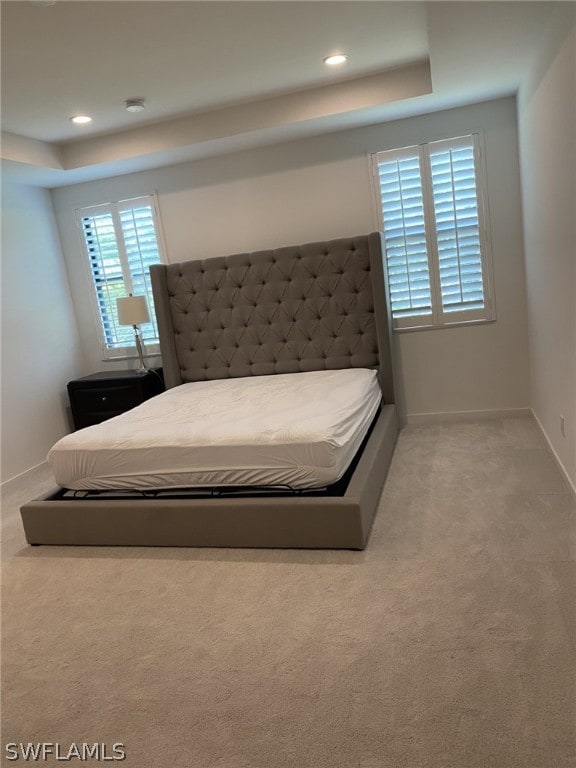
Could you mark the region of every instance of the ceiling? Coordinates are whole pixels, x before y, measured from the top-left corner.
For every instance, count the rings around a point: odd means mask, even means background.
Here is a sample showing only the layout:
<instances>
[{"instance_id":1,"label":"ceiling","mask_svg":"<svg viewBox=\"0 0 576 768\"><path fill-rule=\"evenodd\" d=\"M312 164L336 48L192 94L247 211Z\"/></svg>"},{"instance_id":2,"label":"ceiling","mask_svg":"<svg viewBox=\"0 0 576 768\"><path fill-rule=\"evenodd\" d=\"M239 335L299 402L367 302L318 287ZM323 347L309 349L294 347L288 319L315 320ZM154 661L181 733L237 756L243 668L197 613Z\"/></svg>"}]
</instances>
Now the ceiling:
<instances>
[{"instance_id":1,"label":"ceiling","mask_svg":"<svg viewBox=\"0 0 576 768\"><path fill-rule=\"evenodd\" d=\"M2 37L2 169L39 185L56 186L109 176L263 144L394 119L515 93L556 4L551 2L402 2L309 0L302 2L221 0L194 2L187 0L60 0L53 4L23 0L4 0L1 5ZM321 58L341 50L350 56L345 66L328 69ZM128 114L123 105L128 98L145 98L147 107L142 113ZM74 126L68 118L79 113L92 115L94 121L87 127Z\"/></svg>"}]
</instances>

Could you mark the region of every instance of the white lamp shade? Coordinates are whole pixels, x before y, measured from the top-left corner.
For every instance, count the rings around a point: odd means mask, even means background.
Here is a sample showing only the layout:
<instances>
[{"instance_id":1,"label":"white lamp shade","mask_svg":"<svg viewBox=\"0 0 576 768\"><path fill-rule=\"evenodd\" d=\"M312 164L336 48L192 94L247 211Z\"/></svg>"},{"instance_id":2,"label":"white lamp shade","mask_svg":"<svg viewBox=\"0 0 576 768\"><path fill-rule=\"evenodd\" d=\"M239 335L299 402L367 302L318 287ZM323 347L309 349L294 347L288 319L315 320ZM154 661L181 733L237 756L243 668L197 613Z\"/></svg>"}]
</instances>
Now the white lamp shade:
<instances>
[{"instance_id":1,"label":"white lamp shade","mask_svg":"<svg viewBox=\"0 0 576 768\"><path fill-rule=\"evenodd\" d=\"M135 325L150 322L150 317L148 309L147 301L145 296L133 296L122 297L117 299L118 321L120 325Z\"/></svg>"}]
</instances>

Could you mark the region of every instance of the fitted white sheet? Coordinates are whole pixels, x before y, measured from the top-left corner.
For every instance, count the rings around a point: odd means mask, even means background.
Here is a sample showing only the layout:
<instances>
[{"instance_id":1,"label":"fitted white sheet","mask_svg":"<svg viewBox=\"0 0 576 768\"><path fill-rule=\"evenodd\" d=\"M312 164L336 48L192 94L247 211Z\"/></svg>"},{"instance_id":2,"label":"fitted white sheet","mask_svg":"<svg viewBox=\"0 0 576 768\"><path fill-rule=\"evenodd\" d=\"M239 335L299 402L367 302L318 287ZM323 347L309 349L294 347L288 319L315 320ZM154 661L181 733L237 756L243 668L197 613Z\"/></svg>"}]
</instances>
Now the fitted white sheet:
<instances>
[{"instance_id":1,"label":"fitted white sheet","mask_svg":"<svg viewBox=\"0 0 576 768\"><path fill-rule=\"evenodd\" d=\"M316 488L331 484L342 476L358 449L377 411L381 397L375 370L352 368L347 369L219 380L186 384L170 389L124 414L68 435L55 444L47 456L57 483L63 487L78 490L101 489L153 489L226 486L288 486L292 488Z\"/></svg>"}]
</instances>

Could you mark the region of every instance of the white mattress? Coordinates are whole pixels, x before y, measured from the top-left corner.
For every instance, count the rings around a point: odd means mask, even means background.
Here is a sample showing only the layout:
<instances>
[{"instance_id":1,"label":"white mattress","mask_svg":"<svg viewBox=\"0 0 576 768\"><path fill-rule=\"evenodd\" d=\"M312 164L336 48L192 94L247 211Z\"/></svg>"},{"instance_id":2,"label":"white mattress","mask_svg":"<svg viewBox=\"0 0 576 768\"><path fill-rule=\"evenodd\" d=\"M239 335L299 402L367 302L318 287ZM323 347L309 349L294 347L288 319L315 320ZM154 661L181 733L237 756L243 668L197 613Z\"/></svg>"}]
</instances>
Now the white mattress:
<instances>
[{"instance_id":1,"label":"white mattress","mask_svg":"<svg viewBox=\"0 0 576 768\"><path fill-rule=\"evenodd\" d=\"M292 488L317 488L333 483L342 476L357 451L377 411L381 397L375 371L367 369L348 369L220 380L186 384L170 389L124 414L66 436L50 450L48 458L58 485L77 490L100 489L159 489L200 486L288 486Z\"/></svg>"}]
</instances>

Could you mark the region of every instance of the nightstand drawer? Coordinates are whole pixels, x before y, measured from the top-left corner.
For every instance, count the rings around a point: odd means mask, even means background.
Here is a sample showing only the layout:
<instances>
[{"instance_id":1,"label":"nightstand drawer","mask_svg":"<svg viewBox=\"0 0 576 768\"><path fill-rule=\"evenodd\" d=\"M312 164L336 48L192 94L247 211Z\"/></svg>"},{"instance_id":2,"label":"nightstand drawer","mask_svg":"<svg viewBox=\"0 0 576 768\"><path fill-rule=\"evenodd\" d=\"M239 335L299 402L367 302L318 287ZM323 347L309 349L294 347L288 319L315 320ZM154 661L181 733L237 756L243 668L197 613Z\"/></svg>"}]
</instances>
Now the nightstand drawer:
<instances>
[{"instance_id":1,"label":"nightstand drawer","mask_svg":"<svg viewBox=\"0 0 576 768\"><path fill-rule=\"evenodd\" d=\"M77 389L73 391L73 397L77 405L82 411L89 412L99 412L122 411L129 409L140 403L142 399L140 392L131 385L126 386L118 386L94 389Z\"/></svg>"},{"instance_id":2,"label":"nightstand drawer","mask_svg":"<svg viewBox=\"0 0 576 768\"><path fill-rule=\"evenodd\" d=\"M76 429L96 424L130 410L150 398L164 391L164 386L161 368L147 371L115 371L101 372L68 382L68 390L72 415Z\"/></svg>"}]
</instances>

